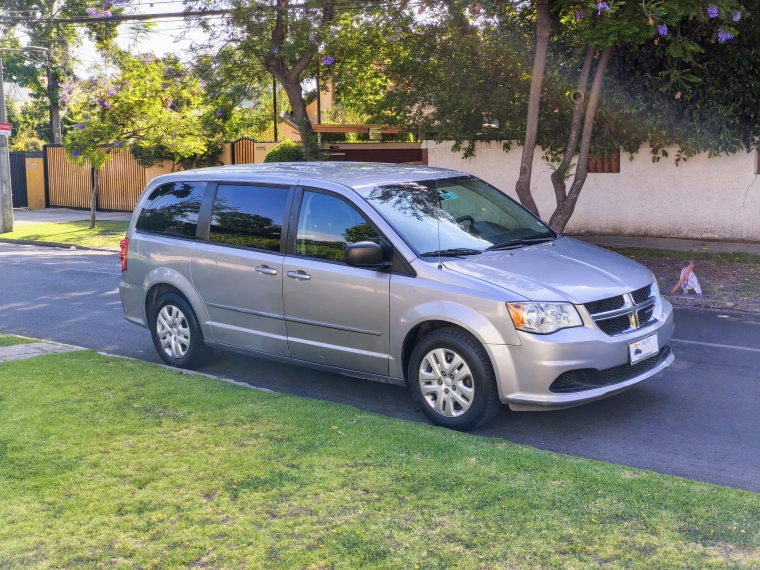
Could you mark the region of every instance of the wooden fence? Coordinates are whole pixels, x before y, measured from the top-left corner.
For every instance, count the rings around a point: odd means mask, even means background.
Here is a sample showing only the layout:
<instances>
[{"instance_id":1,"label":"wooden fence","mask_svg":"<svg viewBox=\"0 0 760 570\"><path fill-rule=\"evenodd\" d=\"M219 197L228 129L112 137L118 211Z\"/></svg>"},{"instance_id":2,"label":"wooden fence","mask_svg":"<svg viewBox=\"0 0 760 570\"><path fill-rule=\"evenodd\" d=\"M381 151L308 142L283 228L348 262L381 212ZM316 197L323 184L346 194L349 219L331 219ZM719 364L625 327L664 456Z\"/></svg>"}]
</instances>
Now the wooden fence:
<instances>
[{"instance_id":1,"label":"wooden fence","mask_svg":"<svg viewBox=\"0 0 760 570\"><path fill-rule=\"evenodd\" d=\"M147 169L137 164L129 151L123 150L115 153L99 173L98 209L107 210L132 211L145 187L154 177L174 170L172 162L156 165ZM81 167L72 165L66 158L62 145L45 145L44 150L46 204L51 206L89 209L92 185L92 170L89 166ZM329 145L328 160L354 160L376 162L424 162L422 151L418 145L406 143L356 144ZM227 143L218 158L222 164L246 164L262 162L276 143L255 141L250 139L241 139L231 143Z\"/></svg>"},{"instance_id":2,"label":"wooden fence","mask_svg":"<svg viewBox=\"0 0 760 570\"><path fill-rule=\"evenodd\" d=\"M77 166L70 163L66 158L63 146L46 145L44 149L44 158L46 173L46 188L47 202L49 206L81 208L89 208L92 184L92 169L88 166Z\"/></svg>"}]
</instances>

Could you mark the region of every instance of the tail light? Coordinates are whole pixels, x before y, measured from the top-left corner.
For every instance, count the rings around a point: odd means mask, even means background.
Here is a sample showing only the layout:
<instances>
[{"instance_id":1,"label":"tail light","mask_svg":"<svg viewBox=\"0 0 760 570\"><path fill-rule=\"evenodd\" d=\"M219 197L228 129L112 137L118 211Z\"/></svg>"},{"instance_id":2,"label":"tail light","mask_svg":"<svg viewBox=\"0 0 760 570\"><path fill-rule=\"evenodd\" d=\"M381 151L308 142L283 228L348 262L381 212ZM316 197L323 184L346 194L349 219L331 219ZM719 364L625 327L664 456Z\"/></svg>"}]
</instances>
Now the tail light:
<instances>
[{"instance_id":1,"label":"tail light","mask_svg":"<svg viewBox=\"0 0 760 570\"><path fill-rule=\"evenodd\" d=\"M129 238L125 238L120 241L120 245L119 258L121 262L122 271L126 271L128 265L127 256L128 258Z\"/></svg>"}]
</instances>

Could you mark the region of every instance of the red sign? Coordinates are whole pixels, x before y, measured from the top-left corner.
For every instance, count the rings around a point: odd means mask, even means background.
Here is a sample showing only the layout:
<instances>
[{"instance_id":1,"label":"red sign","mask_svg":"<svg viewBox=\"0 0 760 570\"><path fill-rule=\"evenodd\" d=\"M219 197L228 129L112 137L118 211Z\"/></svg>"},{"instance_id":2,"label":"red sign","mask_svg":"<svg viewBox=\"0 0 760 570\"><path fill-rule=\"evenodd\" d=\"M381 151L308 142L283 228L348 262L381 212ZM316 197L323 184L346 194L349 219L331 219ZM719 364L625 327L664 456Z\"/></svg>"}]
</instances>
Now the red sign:
<instances>
[{"instance_id":1,"label":"red sign","mask_svg":"<svg viewBox=\"0 0 760 570\"><path fill-rule=\"evenodd\" d=\"M0 122L0 136L10 136L12 131L12 125L9 123L4 123Z\"/></svg>"}]
</instances>

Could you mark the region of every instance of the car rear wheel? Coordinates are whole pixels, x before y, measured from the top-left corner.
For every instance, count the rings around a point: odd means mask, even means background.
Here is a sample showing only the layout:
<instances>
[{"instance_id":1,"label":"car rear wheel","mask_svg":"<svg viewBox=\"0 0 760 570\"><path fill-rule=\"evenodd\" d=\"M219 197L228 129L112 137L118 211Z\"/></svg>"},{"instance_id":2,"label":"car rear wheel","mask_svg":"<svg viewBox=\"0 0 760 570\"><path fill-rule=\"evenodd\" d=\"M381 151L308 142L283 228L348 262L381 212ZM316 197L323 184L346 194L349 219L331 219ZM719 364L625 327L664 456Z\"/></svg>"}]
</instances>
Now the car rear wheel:
<instances>
[{"instance_id":1,"label":"car rear wheel","mask_svg":"<svg viewBox=\"0 0 760 570\"><path fill-rule=\"evenodd\" d=\"M175 293L170 292L159 296L151 309L151 332L155 348L164 362L171 366L182 368L192 368L201 364L211 351L205 346L199 324L194 312L187 301L181 296Z\"/></svg>"},{"instance_id":2,"label":"car rear wheel","mask_svg":"<svg viewBox=\"0 0 760 570\"><path fill-rule=\"evenodd\" d=\"M471 430L492 420L501 408L492 364L482 345L462 330L454 328L448 328L435 331L423 337L417 344L411 354L408 371L409 384L415 400L427 417L435 424L457 430Z\"/></svg>"}]
</instances>

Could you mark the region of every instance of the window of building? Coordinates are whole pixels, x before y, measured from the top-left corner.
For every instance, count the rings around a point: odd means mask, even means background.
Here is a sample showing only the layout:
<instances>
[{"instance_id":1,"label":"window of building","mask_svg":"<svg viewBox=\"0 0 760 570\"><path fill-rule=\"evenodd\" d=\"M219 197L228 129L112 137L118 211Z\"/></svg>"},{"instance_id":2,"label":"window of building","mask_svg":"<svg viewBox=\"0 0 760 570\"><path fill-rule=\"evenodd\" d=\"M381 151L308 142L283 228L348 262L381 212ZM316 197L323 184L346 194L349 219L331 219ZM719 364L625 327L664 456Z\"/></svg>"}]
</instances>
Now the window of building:
<instances>
[{"instance_id":1,"label":"window of building","mask_svg":"<svg viewBox=\"0 0 760 570\"><path fill-rule=\"evenodd\" d=\"M616 149L608 153L603 153L595 158L592 154L589 155L588 168L588 173L620 173L620 149Z\"/></svg>"}]
</instances>

